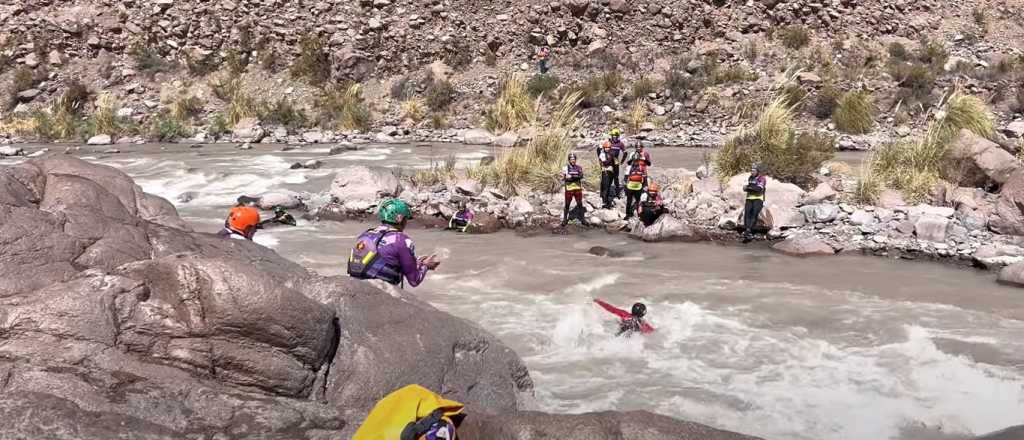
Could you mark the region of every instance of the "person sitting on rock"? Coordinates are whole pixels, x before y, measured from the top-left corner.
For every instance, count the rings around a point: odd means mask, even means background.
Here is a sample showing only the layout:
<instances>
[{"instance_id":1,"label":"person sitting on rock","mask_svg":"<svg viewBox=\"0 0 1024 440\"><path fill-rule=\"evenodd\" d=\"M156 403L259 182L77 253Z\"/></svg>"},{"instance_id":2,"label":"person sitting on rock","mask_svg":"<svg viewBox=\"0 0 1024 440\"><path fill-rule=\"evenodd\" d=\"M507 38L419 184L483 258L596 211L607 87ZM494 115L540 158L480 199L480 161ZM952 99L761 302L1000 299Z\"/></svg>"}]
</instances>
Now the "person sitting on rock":
<instances>
[{"instance_id":1,"label":"person sitting on rock","mask_svg":"<svg viewBox=\"0 0 1024 440\"><path fill-rule=\"evenodd\" d=\"M620 165L625 155L626 146L621 139L621 130L615 127L609 134L609 139L604 142L597 150L598 160L602 168L601 181L601 195L604 209L610 209L614 198L618 197L621 190L621 184L619 180L620 172Z\"/></svg>"},{"instance_id":2,"label":"person sitting on rock","mask_svg":"<svg viewBox=\"0 0 1024 440\"><path fill-rule=\"evenodd\" d=\"M379 209L378 216L382 224L378 227L367 230L358 237L349 257L347 271L350 276L360 279L378 279L393 285L401 284L405 280L413 287L418 286L425 278L428 271L436 269L440 263L433 255L422 258L416 258L414 242L403 231L413 214L407 203L398 199L390 199L383 202Z\"/></svg>"},{"instance_id":3,"label":"person sitting on rock","mask_svg":"<svg viewBox=\"0 0 1024 440\"><path fill-rule=\"evenodd\" d=\"M464 202L458 211L454 214L450 220L448 228L462 232L466 232L475 217L474 213Z\"/></svg>"},{"instance_id":4,"label":"person sitting on rock","mask_svg":"<svg viewBox=\"0 0 1024 440\"><path fill-rule=\"evenodd\" d=\"M664 202L660 194L659 186L656 182L649 180L647 188L641 195L637 213L642 223L646 226L652 225L665 211Z\"/></svg>"},{"instance_id":5,"label":"person sitting on rock","mask_svg":"<svg viewBox=\"0 0 1024 440\"><path fill-rule=\"evenodd\" d=\"M629 335L638 332L642 334L647 334L652 333L654 329L644 318L647 311L645 304L637 302L632 307L630 312L627 312L599 299L593 301L609 312L615 315L620 319L619 324L619 330L616 336Z\"/></svg>"},{"instance_id":6,"label":"person sitting on rock","mask_svg":"<svg viewBox=\"0 0 1024 440\"><path fill-rule=\"evenodd\" d=\"M627 220L633 217L638 209L641 196L648 186L647 161L643 159L633 159L626 176L626 218Z\"/></svg>"},{"instance_id":7,"label":"person sitting on rock","mask_svg":"<svg viewBox=\"0 0 1024 440\"><path fill-rule=\"evenodd\" d=\"M568 224L571 202L576 199L576 208L580 222L586 227L588 224L585 218L585 209L583 206L583 188L582 183L584 178L583 169L577 162L577 156L573 153L569 153L568 158L568 165L563 169L562 176L565 187L565 197L563 219L561 224L563 227Z\"/></svg>"},{"instance_id":8,"label":"person sitting on rock","mask_svg":"<svg viewBox=\"0 0 1024 440\"><path fill-rule=\"evenodd\" d=\"M228 218L225 221L224 228L216 234L225 238L229 238L247 240L252 240L261 223L259 210L255 206L259 199L246 196L239 197L235 206L231 208Z\"/></svg>"},{"instance_id":9,"label":"person sitting on rock","mask_svg":"<svg viewBox=\"0 0 1024 440\"><path fill-rule=\"evenodd\" d=\"M752 165L750 177L749 175L747 184L743 188L746 194L744 207L743 222L744 229L743 238L744 242L750 242L753 238L753 230L757 223L764 203L766 188L766 178L763 174L763 167L756 163Z\"/></svg>"}]
</instances>

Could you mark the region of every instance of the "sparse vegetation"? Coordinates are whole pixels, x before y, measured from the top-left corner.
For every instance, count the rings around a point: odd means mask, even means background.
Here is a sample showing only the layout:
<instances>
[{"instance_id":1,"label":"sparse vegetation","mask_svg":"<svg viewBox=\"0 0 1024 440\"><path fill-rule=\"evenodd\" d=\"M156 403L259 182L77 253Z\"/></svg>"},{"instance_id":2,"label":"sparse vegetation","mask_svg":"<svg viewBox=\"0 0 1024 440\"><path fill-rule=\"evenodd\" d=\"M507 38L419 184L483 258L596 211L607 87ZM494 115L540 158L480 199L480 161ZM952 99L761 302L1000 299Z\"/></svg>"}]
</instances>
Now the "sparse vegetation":
<instances>
[{"instance_id":1,"label":"sparse vegetation","mask_svg":"<svg viewBox=\"0 0 1024 440\"><path fill-rule=\"evenodd\" d=\"M450 81L446 79L444 80L436 80L432 81L430 86L426 89L426 102L428 107L435 112L445 111L456 101L458 94L454 84Z\"/></svg>"},{"instance_id":2,"label":"sparse vegetation","mask_svg":"<svg viewBox=\"0 0 1024 440\"><path fill-rule=\"evenodd\" d=\"M407 100L415 96L417 84L410 76L406 75L401 77L400 77L393 82L390 87L390 96L394 99L401 101Z\"/></svg>"},{"instance_id":3,"label":"sparse vegetation","mask_svg":"<svg viewBox=\"0 0 1024 440\"><path fill-rule=\"evenodd\" d=\"M560 81L558 77L552 74L539 74L531 77L527 84L527 88L531 96L536 97L543 95L550 97L554 95L552 93L558 88Z\"/></svg>"},{"instance_id":4,"label":"sparse vegetation","mask_svg":"<svg viewBox=\"0 0 1024 440\"><path fill-rule=\"evenodd\" d=\"M237 77L231 76L227 76L209 82L208 84L214 96L221 101L226 103L230 101L241 88L241 82Z\"/></svg>"},{"instance_id":5,"label":"sparse vegetation","mask_svg":"<svg viewBox=\"0 0 1024 440\"><path fill-rule=\"evenodd\" d=\"M266 112L261 119L267 124L278 125L282 126L291 131L306 127L309 123L309 119L304 111L293 104L291 100L285 98L281 98L276 101Z\"/></svg>"},{"instance_id":6,"label":"sparse vegetation","mask_svg":"<svg viewBox=\"0 0 1024 440\"><path fill-rule=\"evenodd\" d=\"M815 181L812 176L820 167L822 163L832 158L835 150L834 139L824 134L812 133L797 133L795 125L793 109L786 105L783 97L778 97L766 106L753 129L746 129L728 139L715 155L714 167L721 178L726 179L749 170L752 163L758 162L765 165L773 177L805 187L811 186Z\"/></svg>"},{"instance_id":7,"label":"sparse vegetation","mask_svg":"<svg viewBox=\"0 0 1024 440\"><path fill-rule=\"evenodd\" d=\"M455 179L456 175L456 167L457 161L455 155L449 155L444 161L439 163L432 161L430 168L418 171L413 175L412 179L415 184L419 186L431 186L447 182Z\"/></svg>"},{"instance_id":8,"label":"sparse vegetation","mask_svg":"<svg viewBox=\"0 0 1024 440\"><path fill-rule=\"evenodd\" d=\"M888 51L889 55L893 60L898 61L904 61L908 60L910 56L909 52L904 45L898 42L892 42L888 47Z\"/></svg>"},{"instance_id":9,"label":"sparse vegetation","mask_svg":"<svg viewBox=\"0 0 1024 440\"><path fill-rule=\"evenodd\" d=\"M174 118L183 121L188 121L198 116L203 111L204 102L196 96L187 95L180 97L173 103L171 113Z\"/></svg>"},{"instance_id":10,"label":"sparse vegetation","mask_svg":"<svg viewBox=\"0 0 1024 440\"><path fill-rule=\"evenodd\" d=\"M633 84L631 98L634 101L643 100L649 98L649 95L657 93L658 90L661 86L658 81L645 77L639 79Z\"/></svg>"},{"instance_id":11,"label":"sparse vegetation","mask_svg":"<svg viewBox=\"0 0 1024 440\"><path fill-rule=\"evenodd\" d=\"M880 181L878 185L900 190L912 201L921 201L930 196L936 184L942 179L957 182L961 180L963 176L949 174L959 168L949 166L947 154L950 143L954 140L961 129L967 129L983 137L991 137L994 132L994 118L981 100L957 88L948 98L942 106L936 120L931 123L924 137L915 141L887 144L877 149L870 161L870 173Z\"/></svg>"},{"instance_id":12,"label":"sparse vegetation","mask_svg":"<svg viewBox=\"0 0 1024 440\"><path fill-rule=\"evenodd\" d=\"M67 88L61 96L54 102L53 107L54 111L64 111L76 115L80 115L90 97L90 93L85 85L76 80L69 83Z\"/></svg>"},{"instance_id":13,"label":"sparse vegetation","mask_svg":"<svg viewBox=\"0 0 1024 440\"><path fill-rule=\"evenodd\" d=\"M714 72L713 79L714 84L724 84L757 80L757 74L737 65L733 65L723 69L719 69Z\"/></svg>"},{"instance_id":14,"label":"sparse vegetation","mask_svg":"<svg viewBox=\"0 0 1024 440\"><path fill-rule=\"evenodd\" d=\"M408 119L416 123L423 119L425 115L425 111L424 109L425 105L421 100L415 99L410 99L402 102L400 106L403 118Z\"/></svg>"},{"instance_id":15,"label":"sparse vegetation","mask_svg":"<svg viewBox=\"0 0 1024 440\"><path fill-rule=\"evenodd\" d=\"M258 101L250 95L239 90L234 92L227 104L224 110L228 124L233 127L240 121L247 118L257 118L263 114L264 110Z\"/></svg>"},{"instance_id":16,"label":"sparse vegetation","mask_svg":"<svg viewBox=\"0 0 1024 440\"><path fill-rule=\"evenodd\" d=\"M868 92L862 91L851 91L846 93L840 98L832 116L837 128L841 131L852 134L866 134L872 131L874 124L875 111L871 96Z\"/></svg>"},{"instance_id":17,"label":"sparse vegetation","mask_svg":"<svg viewBox=\"0 0 1024 440\"><path fill-rule=\"evenodd\" d=\"M321 110L320 119L324 125L334 125L343 130L354 130L365 131L369 129L372 117L371 113L362 95L362 87L358 84L352 83L339 87L330 89L318 100L318 106Z\"/></svg>"},{"instance_id":18,"label":"sparse vegetation","mask_svg":"<svg viewBox=\"0 0 1024 440\"><path fill-rule=\"evenodd\" d=\"M212 52L207 54L201 54L194 52L185 52L184 59L186 68L190 75L197 77L204 77L216 71L220 68L221 63L216 52Z\"/></svg>"},{"instance_id":19,"label":"sparse vegetation","mask_svg":"<svg viewBox=\"0 0 1024 440\"><path fill-rule=\"evenodd\" d=\"M618 93L624 81L623 76L616 70L610 70L605 72L599 76L588 79L575 91L580 93L582 98L580 102L581 107L586 108L602 106L611 102Z\"/></svg>"},{"instance_id":20,"label":"sparse vegetation","mask_svg":"<svg viewBox=\"0 0 1024 440\"><path fill-rule=\"evenodd\" d=\"M919 105L929 106L931 101L931 94L935 85L935 77L933 72L927 67L919 63L903 62L890 66L890 75L895 79L899 87L897 97L908 105L921 104Z\"/></svg>"},{"instance_id":21,"label":"sparse vegetation","mask_svg":"<svg viewBox=\"0 0 1024 440\"><path fill-rule=\"evenodd\" d=\"M820 119L827 119L831 117L838 104L841 94L840 90L831 84L827 84L819 90L818 90L812 103L809 109L811 114Z\"/></svg>"},{"instance_id":22,"label":"sparse vegetation","mask_svg":"<svg viewBox=\"0 0 1024 440\"><path fill-rule=\"evenodd\" d=\"M447 121L445 115L441 113L432 113L431 116L431 128L438 130L442 130L447 128Z\"/></svg>"},{"instance_id":23,"label":"sparse vegetation","mask_svg":"<svg viewBox=\"0 0 1024 440\"><path fill-rule=\"evenodd\" d=\"M181 120L170 113L166 112L161 112L150 119L146 134L147 139L156 142L173 142L188 137L192 135L191 131L185 126ZM216 135L227 131L226 127L223 131L219 132L212 130Z\"/></svg>"},{"instance_id":24,"label":"sparse vegetation","mask_svg":"<svg viewBox=\"0 0 1024 440\"><path fill-rule=\"evenodd\" d=\"M632 134L638 134L641 130L642 125L646 122L648 114L647 102L644 98L634 101L627 116L627 126Z\"/></svg>"},{"instance_id":25,"label":"sparse vegetation","mask_svg":"<svg viewBox=\"0 0 1024 440\"><path fill-rule=\"evenodd\" d=\"M442 58L445 64L455 69L460 69L470 65L473 60L473 48L465 41L461 39L452 39L444 46L443 51Z\"/></svg>"},{"instance_id":26,"label":"sparse vegetation","mask_svg":"<svg viewBox=\"0 0 1024 440\"><path fill-rule=\"evenodd\" d=\"M325 86L331 78L332 70L332 65L330 57L326 49L326 41L323 37L315 36L307 36L300 41L299 47L300 51L291 68L291 74L293 78L301 78L306 80L310 85L317 86Z\"/></svg>"},{"instance_id":27,"label":"sparse vegetation","mask_svg":"<svg viewBox=\"0 0 1024 440\"><path fill-rule=\"evenodd\" d=\"M796 50L807 46L810 40L810 36L808 31L805 27L798 25L791 25L779 31L779 37L781 42L785 47Z\"/></svg>"},{"instance_id":28,"label":"sparse vegetation","mask_svg":"<svg viewBox=\"0 0 1024 440\"><path fill-rule=\"evenodd\" d=\"M122 120L116 115L116 100L110 95L105 94L96 99L96 109L89 121L87 131L89 136L104 134L116 137L122 134L124 125Z\"/></svg>"},{"instance_id":29,"label":"sparse vegetation","mask_svg":"<svg viewBox=\"0 0 1024 440\"><path fill-rule=\"evenodd\" d=\"M759 43L755 40L751 39L746 42L743 47L743 55L746 60L751 63L755 63L757 61L761 49Z\"/></svg>"},{"instance_id":30,"label":"sparse vegetation","mask_svg":"<svg viewBox=\"0 0 1024 440\"><path fill-rule=\"evenodd\" d=\"M786 105L793 108L799 108L804 102L808 95L807 91L800 84L793 82L789 82L782 90L782 96Z\"/></svg>"},{"instance_id":31,"label":"sparse vegetation","mask_svg":"<svg viewBox=\"0 0 1024 440\"><path fill-rule=\"evenodd\" d=\"M135 46L129 50L129 54L134 62L138 71L143 74L151 77L158 73L167 73L176 70L178 66L175 62L168 60L160 55L155 48L149 45L141 44Z\"/></svg>"},{"instance_id":32,"label":"sparse vegetation","mask_svg":"<svg viewBox=\"0 0 1024 440\"><path fill-rule=\"evenodd\" d=\"M35 70L26 67L22 67L15 70L6 100L5 109L13 109L18 103L18 93L34 88L47 78L45 69L39 68Z\"/></svg>"},{"instance_id":33,"label":"sparse vegetation","mask_svg":"<svg viewBox=\"0 0 1024 440\"><path fill-rule=\"evenodd\" d=\"M481 175L485 184L494 186L508 194L518 194L525 189L549 192L554 192L562 187L561 170L565 165L567 155L575 146L572 136L578 129L580 122L578 114L579 102L582 98L581 93L572 93L562 99L546 124L536 124L537 131L526 147L509 150L497 157L493 164L481 167L473 172ZM592 163L585 164L587 179L584 184L592 188L599 175L595 159Z\"/></svg>"},{"instance_id":34,"label":"sparse vegetation","mask_svg":"<svg viewBox=\"0 0 1024 440\"><path fill-rule=\"evenodd\" d=\"M531 97L523 80L517 76L512 76L505 79L502 84L500 93L494 105L488 112L486 118L486 126L491 132L502 133L532 124L537 119L539 103Z\"/></svg>"}]
</instances>

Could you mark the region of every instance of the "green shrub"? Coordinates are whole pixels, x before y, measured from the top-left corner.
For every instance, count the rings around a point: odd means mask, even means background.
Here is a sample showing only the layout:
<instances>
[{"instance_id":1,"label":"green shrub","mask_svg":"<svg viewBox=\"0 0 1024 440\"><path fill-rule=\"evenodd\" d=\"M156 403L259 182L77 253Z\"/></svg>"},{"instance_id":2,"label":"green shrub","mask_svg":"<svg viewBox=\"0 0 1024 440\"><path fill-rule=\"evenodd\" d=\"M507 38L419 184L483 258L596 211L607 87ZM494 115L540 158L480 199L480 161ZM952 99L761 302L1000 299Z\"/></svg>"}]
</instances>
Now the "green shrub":
<instances>
[{"instance_id":1,"label":"green shrub","mask_svg":"<svg viewBox=\"0 0 1024 440\"><path fill-rule=\"evenodd\" d=\"M564 97L546 123L539 122L535 125L536 133L526 147L507 150L498 156L493 163L473 172L481 176L484 184L496 187L508 194L521 194L524 189L548 192L555 192L563 186L559 171L566 165L566 157L575 147L573 136L580 126L578 114L579 101L582 97L580 93L573 93ZM600 174L595 160L591 163L585 164L586 185L592 188Z\"/></svg>"},{"instance_id":2,"label":"green shrub","mask_svg":"<svg viewBox=\"0 0 1024 440\"><path fill-rule=\"evenodd\" d=\"M807 46L810 40L810 36L808 31L805 27L798 25L791 25L781 30L779 34L781 43L786 47L792 49L799 49Z\"/></svg>"},{"instance_id":3,"label":"green shrub","mask_svg":"<svg viewBox=\"0 0 1024 440\"><path fill-rule=\"evenodd\" d=\"M222 113L218 113L207 123L207 128L210 135L217 136L231 132L231 128L228 123L226 115Z\"/></svg>"},{"instance_id":4,"label":"green shrub","mask_svg":"<svg viewBox=\"0 0 1024 440\"><path fill-rule=\"evenodd\" d=\"M354 130L365 131L369 129L371 123L372 115L362 95L362 88L357 82L330 89L318 100L318 106L321 110L320 118L324 125L334 125L343 130Z\"/></svg>"},{"instance_id":5,"label":"green shrub","mask_svg":"<svg viewBox=\"0 0 1024 440\"><path fill-rule=\"evenodd\" d=\"M109 95L101 95L97 100L96 105L96 109L89 121L87 131L90 136L104 134L116 137L122 134L123 127L122 120L116 114L116 101Z\"/></svg>"},{"instance_id":6,"label":"green shrub","mask_svg":"<svg viewBox=\"0 0 1024 440\"><path fill-rule=\"evenodd\" d=\"M91 95L86 86L77 80L74 80L68 84L67 88L61 96L54 102L53 106L54 112L64 111L76 115L80 115L86 104L89 100Z\"/></svg>"},{"instance_id":7,"label":"green shrub","mask_svg":"<svg viewBox=\"0 0 1024 440\"><path fill-rule=\"evenodd\" d=\"M536 119L538 112L538 102L531 97L523 80L517 76L512 76L503 81L500 94L493 106L486 115L486 126L491 132L502 133L532 124Z\"/></svg>"},{"instance_id":8,"label":"green shrub","mask_svg":"<svg viewBox=\"0 0 1024 440\"><path fill-rule=\"evenodd\" d=\"M187 96L181 96L173 103L171 113L173 117L181 121L188 121L199 115L203 111L204 102L199 97L189 95Z\"/></svg>"},{"instance_id":9,"label":"green shrub","mask_svg":"<svg viewBox=\"0 0 1024 440\"><path fill-rule=\"evenodd\" d=\"M193 133L179 119L167 112L160 112L151 119L147 128L146 136L148 140L155 142L173 142L181 139L190 137Z\"/></svg>"},{"instance_id":10,"label":"green shrub","mask_svg":"<svg viewBox=\"0 0 1024 440\"><path fill-rule=\"evenodd\" d=\"M438 163L432 161L430 168L417 171L412 178L415 185L420 186L432 186L454 180L456 177L456 168L457 160L454 155L449 155L444 162Z\"/></svg>"},{"instance_id":11,"label":"green shrub","mask_svg":"<svg viewBox=\"0 0 1024 440\"><path fill-rule=\"evenodd\" d=\"M644 99L648 99L649 95L657 93L659 88L661 87L659 83L652 79L644 77L636 81L632 86L631 99L635 101Z\"/></svg>"},{"instance_id":12,"label":"green shrub","mask_svg":"<svg viewBox=\"0 0 1024 440\"><path fill-rule=\"evenodd\" d=\"M436 130L441 130L447 128L447 121L444 114L440 113L432 113L431 116L431 127Z\"/></svg>"},{"instance_id":13,"label":"green shrub","mask_svg":"<svg viewBox=\"0 0 1024 440\"><path fill-rule=\"evenodd\" d=\"M866 134L872 131L874 124L875 111L871 96L868 92L862 91L851 91L846 93L840 98L832 116L833 120L840 131L852 134Z\"/></svg>"},{"instance_id":14,"label":"green shrub","mask_svg":"<svg viewBox=\"0 0 1024 440\"><path fill-rule=\"evenodd\" d=\"M401 103L400 106L403 118L408 119L414 122L419 122L425 115L425 109L424 111L425 104L420 99L409 99Z\"/></svg>"},{"instance_id":15,"label":"green shrub","mask_svg":"<svg viewBox=\"0 0 1024 440\"><path fill-rule=\"evenodd\" d=\"M713 77L714 84L725 84L738 82L753 81L757 80L757 74L749 71L737 65L733 65L724 69L720 69L714 72Z\"/></svg>"},{"instance_id":16,"label":"green shrub","mask_svg":"<svg viewBox=\"0 0 1024 440\"><path fill-rule=\"evenodd\" d=\"M407 75L395 80L390 87L390 96L394 99L401 101L407 100L415 96L417 84L412 78Z\"/></svg>"},{"instance_id":17,"label":"green shrub","mask_svg":"<svg viewBox=\"0 0 1024 440\"><path fill-rule=\"evenodd\" d=\"M224 63L232 75L239 75L244 72L250 63L250 51L241 51L232 47L231 49L227 50L224 59Z\"/></svg>"},{"instance_id":18,"label":"green shrub","mask_svg":"<svg viewBox=\"0 0 1024 440\"><path fill-rule=\"evenodd\" d=\"M225 111L228 124L232 127L242 120L248 118L258 118L264 113L265 109L263 105L252 96L242 91L236 91L231 98L224 110Z\"/></svg>"},{"instance_id":19,"label":"green shrub","mask_svg":"<svg viewBox=\"0 0 1024 440\"><path fill-rule=\"evenodd\" d=\"M589 78L572 93L579 92L581 96L580 105L584 108L596 107L609 104L613 101L624 81L623 75L615 70L605 72L599 76Z\"/></svg>"},{"instance_id":20,"label":"green shrub","mask_svg":"<svg viewBox=\"0 0 1024 440\"><path fill-rule=\"evenodd\" d=\"M326 41L323 37L315 36L306 36L300 42L299 47L300 51L291 68L291 74L293 78L304 79L311 85L316 86L325 86L331 78L332 72L332 65L330 56L326 49Z\"/></svg>"},{"instance_id":21,"label":"green shrub","mask_svg":"<svg viewBox=\"0 0 1024 440\"><path fill-rule=\"evenodd\" d=\"M539 74L531 77L527 84L527 88L531 96L536 97L542 95L552 96L551 92L552 92L558 88L560 81L558 77L552 74Z\"/></svg>"},{"instance_id":22,"label":"green shrub","mask_svg":"<svg viewBox=\"0 0 1024 440\"><path fill-rule=\"evenodd\" d=\"M721 178L726 179L749 170L752 163L761 163L765 165L772 176L780 180L793 183L803 187L809 187L815 183L813 175L823 163L831 159L835 151L834 139L824 134L812 133L797 134L795 126L793 109L786 105L783 98L779 96L764 109L753 129L744 130L727 140L714 156L714 168Z\"/></svg>"},{"instance_id":23,"label":"green shrub","mask_svg":"<svg viewBox=\"0 0 1024 440\"><path fill-rule=\"evenodd\" d=\"M898 98L910 104L918 103L923 104L929 104L931 100L931 94L935 85L935 74L927 67L918 63L912 63L905 62L890 65L890 74L896 81L899 87L897 94Z\"/></svg>"},{"instance_id":24,"label":"green shrub","mask_svg":"<svg viewBox=\"0 0 1024 440\"><path fill-rule=\"evenodd\" d=\"M227 103L231 101L235 94L239 92L242 86L241 80L233 76L228 76L209 82L208 84L214 96L223 102Z\"/></svg>"},{"instance_id":25,"label":"green shrub","mask_svg":"<svg viewBox=\"0 0 1024 440\"><path fill-rule=\"evenodd\" d=\"M308 117L302 109L297 107L289 100L285 98L281 98L276 101L267 111L262 118L263 122L269 124L282 126L293 131L307 126L309 122Z\"/></svg>"},{"instance_id":26,"label":"green shrub","mask_svg":"<svg viewBox=\"0 0 1024 440\"><path fill-rule=\"evenodd\" d=\"M204 77L218 70L221 63L215 51L205 55L197 55L185 52L184 59L186 68L190 75L198 77Z\"/></svg>"},{"instance_id":27,"label":"green shrub","mask_svg":"<svg viewBox=\"0 0 1024 440\"><path fill-rule=\"evenodd\" d=\"M133 46L129 51L129 54L135 64L138 71L147 76L151 77L158 73L168 73L177 69L178 65L174 62L164 58L151 46L143 44Z\"/></svg>"},{"instance_id":28,"label":"green shrub","mask_svg":"<svg viewBox=\"0 0 1024 440\"><path fill-rule=\"evenodd\" d=\"M841 95L841 91L832 84L827 84L816 93L815 97L810 106L810 113L820 119L828 119L833 115L834 111L838 104L839 99Z\"/></svg>"},{"instance_id":29,"label":"green shrub","mask_svg":"<svg viewBox=\"0 0 1024 440\"><path fill-rule=\"evenodd\" d=\"M760 47L757 41L752 39L747 41L744 45L743 50L743 54L745 59L752 64L756 62L759 56L760 51Z\"/></svg>"},{"instance_id":30,"label":"green shrub","mask_svg":"<svg viewBox=\"0 0 1024 440\"><path fill-rule=\"evenodd\" d=\"M484 64L490 67L494 67L497 66L497 56L493 51L488 50L485 54L484 59Z\"/></svg>"},{"instance_id":31,"label":"green shrub","mask_svg":"<svg viewBox=\"0 0 1024 440\"><path fill-rule=\"evenodd\" d=\"M648 112L646 99L638 99L633 103L627 116L627 125L631 134L639 134L642 126L647 120Z\"/></svg>"},{"instance_id":32,"label":"green shrub","mask_svg":"<svg viewBox=\"0 0 1024 440\"><path fill-rule=\"evenodd\" d=\"M426 90L426 102L428 107L433 111L438 112L446 110L457 100L458 93L453 83L448 80L434 80Z\"/></svg>"},{"instance_id":33,"label":"green shrub","mask_svg":"<svg viewBox=\"0 0 1024 440\"><path fill-rule=\"evenodd\" d=\"M991 137L994 132L994 117L979 98L969 95L958 88L947 99L941 109L943 116L932 122L923 138L913 141L887 144L878 148L870 159L870 172L885 186L900 190L913 202L925 200L930 196L936 184L943 178L955 182L962 181L964 176L949 174L963 168L949 165L955 161L948 157L949 146L957 136L961 129L966 129L984 137Z\"/></svg>"},{"instance_id":34,"label":"green shrub","mask_svg":"<svg viewBox=\"0 0 1024 440\"><path fill-rule=\"evenodd\" d=\"M454 69L460 69L470 65L473 60L473 50L471 46L462 39L453 39L443 47L442 56L444 63Z\"/></svg>"},{"instance_id":35,"label":"green shrub","mask_svg":"<svg viewBox=\"0 0 1024 440\"><path fill-rule=\"evenodd\" d=\"M685 70L685 66L679 66L677 63L673 68L665 73L665 88L670 92L672 97L676 99L682 99L688 96L691 91L698 88L698 81Z\"/></svg>"},{"instance_id":36,"label":"green shrub","mask_svg":"<svg viewBox=\"0 0 1024 440\"><path fill-rule=\"evenodd\" d=\"M888 52L891 59L897 61L907 61L911 55L904 45L898 42L892 42L888 47Z\"/></svg>"},{"instance_id":37,"label":"green shrub","mask_svg":"<svg viewBox=\"0 0 1024 440\"><path fill-rule=\"evenodd\" d=\"M785 105L794 108L799 108L804 102L808 95L808 93L800 84L790 82L782 90L782 97Z\"/></svg>"},{"instance_id":38,"label":"green shrub","mask_svg":"<svg viewBox=\"0 0 1024 440\"><path fill-rule=\"evenodd\" d=\"M934 71L938 72L942 70L949 56L948 52L942 44L924 37L920 40L920 46L917 52L917 60L928 66Z\"/></svg>"}]
</instances>

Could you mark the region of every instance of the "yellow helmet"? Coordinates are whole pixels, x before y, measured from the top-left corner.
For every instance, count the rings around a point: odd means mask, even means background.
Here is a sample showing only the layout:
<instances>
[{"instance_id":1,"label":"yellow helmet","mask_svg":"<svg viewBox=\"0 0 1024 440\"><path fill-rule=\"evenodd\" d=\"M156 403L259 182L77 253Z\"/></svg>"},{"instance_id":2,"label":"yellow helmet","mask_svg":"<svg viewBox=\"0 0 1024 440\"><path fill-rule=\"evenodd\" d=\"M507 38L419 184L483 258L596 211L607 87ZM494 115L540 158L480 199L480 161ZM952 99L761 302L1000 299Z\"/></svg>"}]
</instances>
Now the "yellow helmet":
<instances>
[{"instance_id":1,"label":"yellow helmet","mask_svg":"<svg viewBox=\"0 0 1024 440\"><path fill-rule=\"evenodd\" d=\"M610 132L610 136L613 137L618 137L621 135L622 131L618 128L613 128Z\"/></svg>"}]
</instances>

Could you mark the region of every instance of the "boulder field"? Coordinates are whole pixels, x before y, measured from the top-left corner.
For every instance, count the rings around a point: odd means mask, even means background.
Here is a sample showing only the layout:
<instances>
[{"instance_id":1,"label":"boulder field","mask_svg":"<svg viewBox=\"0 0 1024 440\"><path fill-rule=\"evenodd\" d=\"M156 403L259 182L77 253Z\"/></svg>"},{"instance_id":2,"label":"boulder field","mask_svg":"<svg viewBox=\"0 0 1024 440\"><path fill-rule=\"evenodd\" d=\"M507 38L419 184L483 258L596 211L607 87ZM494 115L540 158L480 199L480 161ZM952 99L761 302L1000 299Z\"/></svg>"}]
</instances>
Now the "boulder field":
<instances>
[{"instance_id":1,"label":"boulder field","mask_svg":"<svg viewBox=\"0 0 1024 440\"><path fill-rule=\"evenodd\" d=\"M343 277L321 277L259 245L191 231L167 200L145 193L121 171L66 156L47 156L0 169L0 418L1 438L94 439L348 439L377 399L406 384L417 383L467 404L469 415L462 439L680 439L737 440L754 438L645 412L556 415L521 410L534 388L529 372L517 354L479 326L437 310L406 293L390 294L372 284Z\"/></svg>"}]
</instances>

